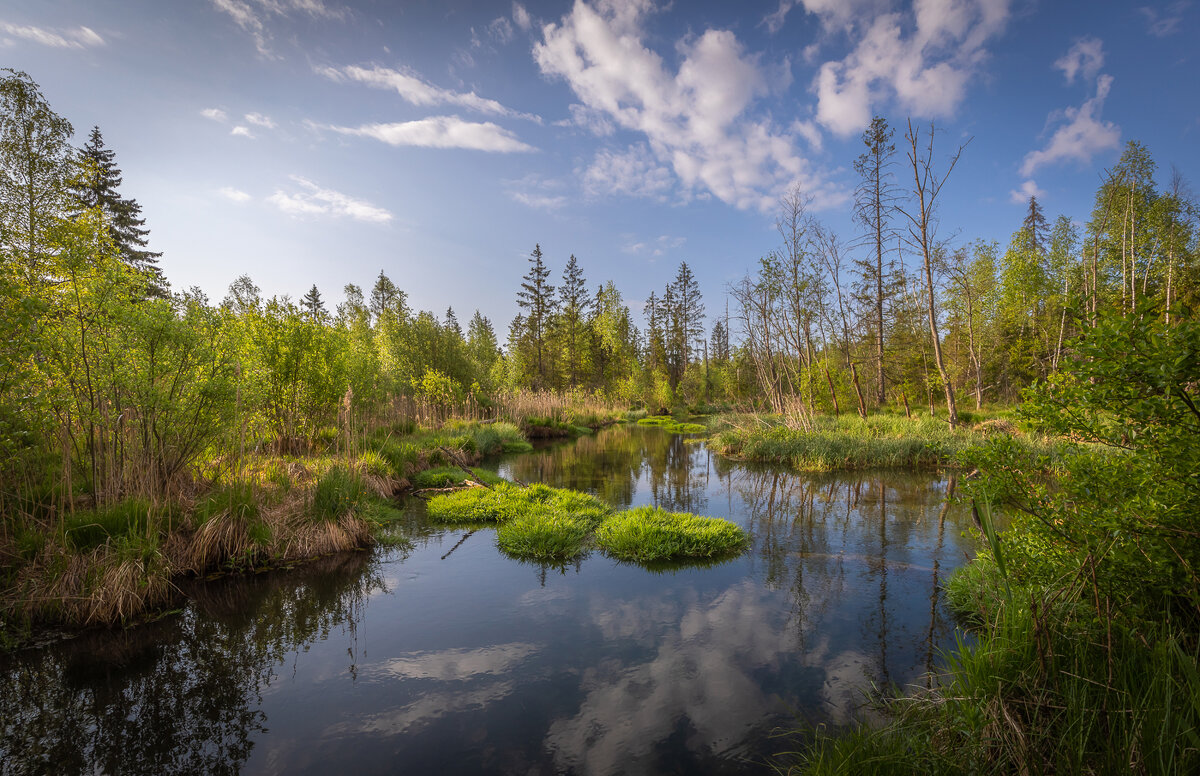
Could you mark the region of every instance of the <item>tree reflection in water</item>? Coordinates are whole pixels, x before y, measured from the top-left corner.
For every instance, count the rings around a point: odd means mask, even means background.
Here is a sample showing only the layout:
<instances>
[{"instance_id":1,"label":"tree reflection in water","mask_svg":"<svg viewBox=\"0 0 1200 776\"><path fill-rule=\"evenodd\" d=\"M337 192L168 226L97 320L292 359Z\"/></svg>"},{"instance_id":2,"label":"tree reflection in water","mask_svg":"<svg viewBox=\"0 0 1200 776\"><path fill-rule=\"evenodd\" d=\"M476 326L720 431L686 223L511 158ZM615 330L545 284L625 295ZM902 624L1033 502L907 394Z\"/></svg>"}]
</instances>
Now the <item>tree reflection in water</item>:
<instances>
[{"instance_id":1,"label":"tree reflection in water","mask_svg":"<svg viewBox=\"0 0 1200 776\"><path fill-rule=\"evenodd\" d=\"M159 622L123 630L89 632L55 646L7 656L0 664L5 680L0 690L0 773L55 773L238 774L266 722L261 706L263 690L298 651L341 630L347 641L348 673L356 671L356 627L369 595L384 588L377 562L370 553L351 552L320 559L299 569L256 577L235 577L189 586L190 600L181 614Z\"/></svg>"}]
</instances>

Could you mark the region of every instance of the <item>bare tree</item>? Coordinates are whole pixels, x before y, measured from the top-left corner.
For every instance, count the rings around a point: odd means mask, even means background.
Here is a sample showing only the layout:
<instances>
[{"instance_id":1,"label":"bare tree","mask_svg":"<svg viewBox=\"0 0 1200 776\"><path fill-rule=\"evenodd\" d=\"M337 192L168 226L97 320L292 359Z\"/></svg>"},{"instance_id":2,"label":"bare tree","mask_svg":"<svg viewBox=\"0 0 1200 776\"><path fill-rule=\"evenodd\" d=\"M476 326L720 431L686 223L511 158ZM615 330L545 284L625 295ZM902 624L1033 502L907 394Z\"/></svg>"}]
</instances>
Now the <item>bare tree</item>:
<instances>
[{"instance_id":1,"label":"bare tree","mask_svg":"<svg viewBox=\"0 0 1200 776\"><path fill-rule=\"evenodd\" d=\"M939 176L935 169L934 156L935 127L931 124L924 140L920 128L915 128L909 118L905 139L906 153L913 175L913 186L910 204L898 208L908 222L908 244L922 255L929 327L936 365L944 389L950 426L957 427L958 419L953 384L945 366L937 325L936 292L933 275L935 256L939 248L936 238L936 206L944 185L957 163L966 144L961 146L951 155L945 172Z\"/></svg>"}]
</instances>

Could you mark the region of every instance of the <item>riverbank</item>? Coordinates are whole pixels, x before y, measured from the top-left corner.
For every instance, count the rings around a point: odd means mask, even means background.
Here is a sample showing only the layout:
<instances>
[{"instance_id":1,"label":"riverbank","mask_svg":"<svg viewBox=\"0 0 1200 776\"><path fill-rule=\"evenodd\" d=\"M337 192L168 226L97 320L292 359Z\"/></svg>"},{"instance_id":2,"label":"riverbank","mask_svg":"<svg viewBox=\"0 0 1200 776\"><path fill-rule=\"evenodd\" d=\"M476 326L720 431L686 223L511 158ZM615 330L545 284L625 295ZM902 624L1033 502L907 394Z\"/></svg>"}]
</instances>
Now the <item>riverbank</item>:
<instances>
[{"instance_id":1,"label":"riverbank","mask_svg":"<svg viewBox=\"0 0 1200 776\"><path fill-rule=\"evenodd\" d=\"M196 472L191 489L166 502L132 498L96 509L77 508L62 515L31 504L22 514L7 517L8 529L0 541L0 646L19 643L37 626L81 627L135 622L169 606L175 595L175 581L184 577L280 566L398 538L386 528L398 514L389 500L411 487L411 480L421 472L450 464L475 463L485 455L529 449L529 444L513 423L450 423L438 430L412 429L382 430L357 443L353 452L302 456L249 455L235 468L214 460Z\"/></svg>"},{"instance_id":2,"label":"riverbank","mask_svg":"<svg viewBox=\"0 0 1200 776\"><path fill-rule=\"evenodd\" d=\"M747 414L720 415L710 422L710 448L723 455L740 460L777 464L805 472L878 469L927 470L957 467L960 455L998 435L1012 438L1018 445L1045 455L1053 453L1055 444L1052 439L1023 430L1003 415L984 416L977 419L965 414L958 428L952 429L944 418L924 416L910 418L889 414L873 414L864 419L856 415L820 416L806 419L803 425L786 422L778 416Z\"/></svg>"}]
</instances>

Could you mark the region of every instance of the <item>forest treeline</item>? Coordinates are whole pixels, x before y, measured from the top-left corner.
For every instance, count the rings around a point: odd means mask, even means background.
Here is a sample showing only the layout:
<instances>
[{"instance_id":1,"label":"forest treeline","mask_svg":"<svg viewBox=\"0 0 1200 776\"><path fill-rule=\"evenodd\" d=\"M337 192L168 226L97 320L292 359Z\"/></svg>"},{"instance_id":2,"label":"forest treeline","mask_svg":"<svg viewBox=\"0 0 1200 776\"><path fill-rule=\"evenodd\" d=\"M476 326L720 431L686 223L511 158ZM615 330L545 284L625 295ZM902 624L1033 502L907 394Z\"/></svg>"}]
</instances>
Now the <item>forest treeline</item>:
<instances>
[{"instance_id":1,"label":"forest treeline","mask_svg":"<svg viewBox=\"0 0 1200 776\"><path fill-rule=\"evenodd\" d=\"M264 295L249 276L237 278L219 303L197 289L172 290L158 264L138 202L121 194L121 170L97 127L82 148L72 147L73 129L26 74L6 69L0 83L0 297L0 499L35 491L66 501L85 493L93 503L165 491L197 461L268 446L277 452L298 452L364 418L385 417L401 398L441 409L486 414L499 397L523 391L554 392L657 411L680 405L733 404L774 411L801 422L816 414L946 405L952 425L958 395L980 404L1015 401L1024 387L1057 371L1072 340L1108 312L1179 317L1200 295L1196 204L1178 171L1162 187L1150 151L1133 141L1102 178L1087 223L1048 217L1035 198L1007 245L939 237L937 210L962 148L948 155L936 148L933 129L908 124L901 138L879 117L864 134L855 207L857 234L841 237L814 218L800 189L783 196L777 220L779 246L758 258L740 282L704 295L686 261L666 288L648 294L639 317L611 279L594 286L573 254L556 277L536 244L523 277L511 279L519 312L502 334L477 310L463 328L453 308L440 315L415 309L397 270L381 271L370 286L346 285L343 302L330 311L316 285L300 299Z\"/></svg>"}]
</instances>

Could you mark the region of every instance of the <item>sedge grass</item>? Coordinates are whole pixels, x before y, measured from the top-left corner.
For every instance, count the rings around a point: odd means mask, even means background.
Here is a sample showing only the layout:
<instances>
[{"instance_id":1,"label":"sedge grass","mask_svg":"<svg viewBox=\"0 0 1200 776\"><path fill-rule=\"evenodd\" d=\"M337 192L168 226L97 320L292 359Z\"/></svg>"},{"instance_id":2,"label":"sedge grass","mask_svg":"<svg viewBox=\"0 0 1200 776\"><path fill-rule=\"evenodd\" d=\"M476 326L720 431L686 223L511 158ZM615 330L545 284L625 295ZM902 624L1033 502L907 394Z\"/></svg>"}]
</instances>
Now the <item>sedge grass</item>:
<instances>
[{"instance_id":1,"label":"sedge grass","mask_svg":"<svg viewBox=\"0 0 1200 776\"><path fill-rule=\"evenodd\" d=\"M592 525L598 524L610 511L607 505L594 497L580 492L553 488L540 484L523 487L507 483L500 483L491 488L473 488L434 497L428 502L427 513L432 522L447 523L504 522L533 511L547 511L562 512L579 518Z\"/></svg>"},{"instance_id":2,"label":"sedge grass","mask_svg":"<svg viewBox=\"0 0 1200 776\"><path fill-rule=\"evenodd\" d=\"M497 531L497 545L505 553L515 558L545 562L570 560L584 554L593 523L586 518L560 509L542 507L533 509L499 524Z\"/></svg>"},{"instance_id":3,"label":"sedge grass","mask_svg":"<svg viewBox=\"0 0 1200 776\"><path fill-rule=\"evenodd\" d=\"M596 531L597 545L611 556L621 560L649 562L691 558L712 558L738 554L748 545L748 537L740 527L730 521L719 518L697 516L690 513L674 513L655 507L637 507L617 514L605 520Z\"/></svg>"}]
</instances>

